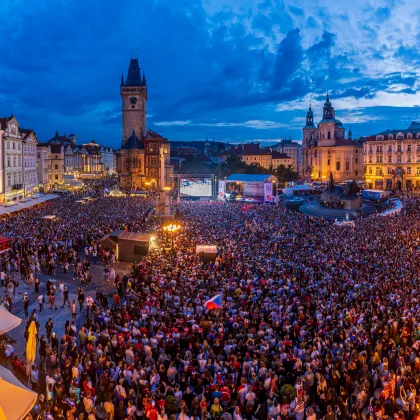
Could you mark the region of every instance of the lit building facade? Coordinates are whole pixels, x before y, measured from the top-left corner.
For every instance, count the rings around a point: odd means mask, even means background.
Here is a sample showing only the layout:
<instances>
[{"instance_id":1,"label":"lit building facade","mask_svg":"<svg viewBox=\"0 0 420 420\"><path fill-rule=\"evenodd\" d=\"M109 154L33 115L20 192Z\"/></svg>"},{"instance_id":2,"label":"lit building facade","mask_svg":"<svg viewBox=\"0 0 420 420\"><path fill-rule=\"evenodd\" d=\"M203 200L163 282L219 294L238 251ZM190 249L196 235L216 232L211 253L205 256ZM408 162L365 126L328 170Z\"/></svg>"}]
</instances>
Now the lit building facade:
<instances>
[{"instance_id":1,"label":"lit building facade","mask_svg":"<svg viewBox=\"0 0 420 420\"><path fill-rule=\"evenodd\" d=\"M23 138L23 178L25 195L32 194L38 191L38 183L37 160L37 148L38 140L35 133L31 130L22 130Z\"/></svg>"},{"instance_id":2,"label":"lit building facade","mask_svg":"<svg viewBox=\"0 0 420 420\"><path fill-rule=\"evenodd\" d=\"M302 167L302 145L294 141L290 140L282 140L277 144L271 147L272 150L285 154L290 157L291 161L291 166L293 170L300 174Z\"/></svg>"},{"instance_id":3,"label":"lit building facade","mask_svg":"<svg viewBox=\"0 0 420 420\"><path fill-rule=\"evenodd\" d=\"M4 119L3 145L2 150L3 148L5 166L4 171L4 187L3 200L1 201L8 203L14 201L18 201L24 198L23 173L23 136L20 129L19 124L16 118L14 116Z\"/></svg>"},{"instance_id":4,"label":"lit building facade","mask_svg":"<svg viewBox=\"0 0 420 420\"><path fill-rule=\"evenodd\" d=\"M388 130L375 135L364 138L363 154L365 168L364 173L367 188L382 189L407 189L420 188L420 123L414 121L407 129L399 130Z\"/></svg>"},{"instance_id":5,"label":"lit building facade","mask_svg":"<svg viewBox=\"0 0 420 420\"><path fill-rule=\"evenodd\" d=\"M40 192L46 193L51 189L52 185L51 180L52 180L51 173L51 154L50 145L47 143L37 143L37 162L38 184L38 188Z\"/></svg>"},{"instance_id":6,"label":"lit building facade","mask_svg":"<svg viewBox=\"0 0 420 420\"><path fill-rule=\"evenodd\" d=\"M302 152L303 156L302 169L302 179L325 182L329 179L330 173L332 173L335 181L340 182L348 180L361 180L363 177L363 147L360 142L352 139L351 130L345 138L345 129L340 121L335 118L335 111L331 104L327 93L326 103L324 103L322 120L315 127L313 111L310 106L306 116L306 124L303 129Z\"/></svg>"}]
</instances>

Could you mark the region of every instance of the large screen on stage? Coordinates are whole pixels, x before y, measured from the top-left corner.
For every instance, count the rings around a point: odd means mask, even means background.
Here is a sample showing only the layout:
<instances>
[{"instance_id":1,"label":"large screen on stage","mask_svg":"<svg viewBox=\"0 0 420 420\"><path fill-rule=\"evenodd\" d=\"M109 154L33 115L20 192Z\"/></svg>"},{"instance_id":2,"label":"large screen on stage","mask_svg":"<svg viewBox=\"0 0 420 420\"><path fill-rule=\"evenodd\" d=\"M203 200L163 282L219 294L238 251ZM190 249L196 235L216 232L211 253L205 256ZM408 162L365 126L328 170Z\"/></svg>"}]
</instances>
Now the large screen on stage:
<instances>
[{"instance_id":1,"label":"large screen on stage","mask_svg":"<svg viewBox=\"0 0 420 420\"><path fill-rule=\"evenodd\" d=\"M188 197L208 197L212 196L212 179L207 177L193 177L189 178L180 178L180 192L181 196Z\"/></svg>"}]
</instances>

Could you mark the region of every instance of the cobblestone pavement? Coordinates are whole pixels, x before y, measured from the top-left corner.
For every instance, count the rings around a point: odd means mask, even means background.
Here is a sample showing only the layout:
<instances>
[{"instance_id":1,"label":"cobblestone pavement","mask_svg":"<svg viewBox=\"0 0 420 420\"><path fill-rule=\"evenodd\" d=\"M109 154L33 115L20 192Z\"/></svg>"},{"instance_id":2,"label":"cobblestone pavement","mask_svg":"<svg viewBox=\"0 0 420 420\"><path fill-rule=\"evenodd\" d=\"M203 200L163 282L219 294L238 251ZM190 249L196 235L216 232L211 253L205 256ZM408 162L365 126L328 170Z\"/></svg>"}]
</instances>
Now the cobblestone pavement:
<instances>
[{"instance_id":1,"label":"cobblestone pavement","mask_svg":"<svg viewBox=\"0 0 420 420\"><path fill-rule=\"evenodd\" d=\"M26 321L24 317L23 298L25 292L27 292L30 301L29 310L30 315L33 309L37 310L40 327L39 336L45 334L45 325L49 318L52 318L54 325L54 331L59 339L63 334L66 321L71 319L70 309L67 304L63 309L61 296L57 292L55 302L57 309L49 309L48 300L45 294L46 290L46 284L49 278L55 279L57 287L61 279L68 288L70 303L74 298L77 304L77 291L80 286L80 281L73 281L73 264L69 269L68 273L64 273L62 267L58 267L54 276L48 276L42 273L39 277L41 281L40 290L46 297L43 311L39 313L39 306L37 300L38 295L35 292L34 286L30 286L21 281L16 291L16 297L13 301L13 314L21 318L22 322L20 326L9 332L9 336L16 340L15 349L15 355L20 356L24 356L26 343L24 337L24 329ZM110 300L115 290L114 284L109 282L104 283L103 272L104 266L99 259L96 265L90 257L90 268L92 275L92 282L89 290L85 289L85 297L90 296L95 297L97 287L108 295ZM113 266L117 274L124 275L124 273L129 273L131 269L131 264L119 262ZM77 314L76 322L79 329L86 318L85 307L82 312ZM1 288L1 295L6 296L6 288ZM83 261L84 255L81 251L80 256Z\"/></svg>"}]
</instances>

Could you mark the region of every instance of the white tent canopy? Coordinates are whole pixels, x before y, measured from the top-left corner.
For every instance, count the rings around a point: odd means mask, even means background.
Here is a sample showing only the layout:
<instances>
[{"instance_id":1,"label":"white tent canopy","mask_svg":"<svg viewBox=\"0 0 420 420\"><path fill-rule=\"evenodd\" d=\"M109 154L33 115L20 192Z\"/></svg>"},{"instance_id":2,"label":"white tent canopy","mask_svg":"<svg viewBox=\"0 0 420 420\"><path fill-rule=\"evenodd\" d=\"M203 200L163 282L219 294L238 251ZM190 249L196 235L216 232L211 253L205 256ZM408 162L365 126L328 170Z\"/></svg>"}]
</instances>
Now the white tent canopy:
<instances>
[{"instance_id":1,"label":"white tent canopy","mask_svg":"<svg viewBox=\"0 0 420 420\"><path fill-rule=\"evenodd\" d=\"M15 328L21 324L22 320L9 312L6 308L0 305L0 335L1 335Z\"/></svg>"},{"instance_id":2,"label":"white tent canopy","mask_svg":"<svg viewBox=\"0 0 420 420\"><path fill-rule=\"evenodd\" d=\"M287 196L285 197L290 197L294 195L298 195L313 190L313 188L307 185L297 185L291 188L286 188L282 190L283 195Z\"/></svg>"},{"instance_id":3,"label":"white tent canopy","mask_svg":"<svg viewBox=\"0 0 420 420\"><path fill-rule=\"evenodd\" d=\"M0 420L22 420L30 411L36 402L37 398L37 394L27 388L8 370L0 365Z\"/></svg>"}]
</instances>

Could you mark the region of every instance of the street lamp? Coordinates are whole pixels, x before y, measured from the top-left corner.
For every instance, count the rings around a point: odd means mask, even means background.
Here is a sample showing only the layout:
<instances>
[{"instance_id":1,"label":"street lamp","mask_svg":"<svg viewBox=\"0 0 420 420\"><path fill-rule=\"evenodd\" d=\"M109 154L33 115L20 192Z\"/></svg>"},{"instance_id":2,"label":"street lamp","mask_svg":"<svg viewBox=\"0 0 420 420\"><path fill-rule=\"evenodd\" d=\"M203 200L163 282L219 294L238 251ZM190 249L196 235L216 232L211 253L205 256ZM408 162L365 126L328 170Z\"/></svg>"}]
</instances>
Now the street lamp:
<instances>
[{"instance_id":1,"label":"street lamp","mask_svg":"<svg viewBox=\"0 0 420 420\"><path fill-rule=\"evenodd\" d=\"M162 230L171 237L171 246L173 250L174 240L174 236L177 232L181 230L181 224L175 221L169 221L162 226Z\"/></svg>"}]
</instances>

